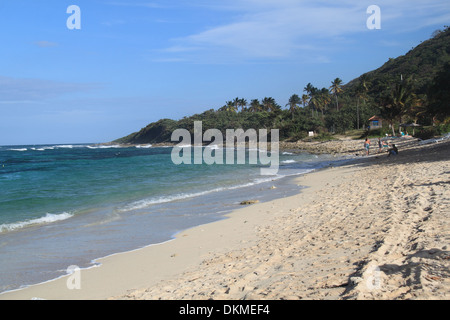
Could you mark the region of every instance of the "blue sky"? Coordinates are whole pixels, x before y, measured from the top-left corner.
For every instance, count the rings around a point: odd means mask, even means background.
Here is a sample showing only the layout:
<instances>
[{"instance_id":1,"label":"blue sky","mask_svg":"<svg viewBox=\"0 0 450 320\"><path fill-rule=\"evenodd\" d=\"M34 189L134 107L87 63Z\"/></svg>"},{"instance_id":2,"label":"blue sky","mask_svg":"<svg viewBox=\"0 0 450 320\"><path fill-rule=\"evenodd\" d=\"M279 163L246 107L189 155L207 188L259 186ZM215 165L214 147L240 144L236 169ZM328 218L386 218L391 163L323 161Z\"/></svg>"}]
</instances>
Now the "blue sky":
<instances>
[{"instance_id":1,"label":"blue sky","mask_svg":"<svg viewBox=\"0 0 450 320\"><path fill-rule=\"evenodd\" d=\"M320 0L177 0L171 1L119 0L0 0L0 145L105 142L127 135L161 118L177 119L224 105L226 101L239 97L250 99L272 97L281 105L285 105L292 94L301 94L305 85L310 82L317 87L329 87L332 80L338 76L346 83L366 72L377 68L389 59L404 54L450 22L450 4L448 0L417 1L413 0L342 1ZM70 15L66 11L70 5L78 5L81 11L81 30L70 30L65 23ZM371 4L381 8L381 30L368 30L366 22L370 15L366 11Z\"/></svg>"}]
</instances>

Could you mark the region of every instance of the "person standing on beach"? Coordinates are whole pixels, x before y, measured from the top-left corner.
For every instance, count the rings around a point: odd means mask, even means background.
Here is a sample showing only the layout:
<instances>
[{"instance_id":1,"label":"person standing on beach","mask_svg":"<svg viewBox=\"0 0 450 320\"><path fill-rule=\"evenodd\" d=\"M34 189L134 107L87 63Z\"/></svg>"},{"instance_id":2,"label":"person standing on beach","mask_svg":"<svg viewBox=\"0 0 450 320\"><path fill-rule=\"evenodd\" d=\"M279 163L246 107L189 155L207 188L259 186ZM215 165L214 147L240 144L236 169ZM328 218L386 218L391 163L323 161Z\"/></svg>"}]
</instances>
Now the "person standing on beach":
<instances>
[{"instance_id":1,"label":"person standing on beach","mask_svg":"<svg viewBox=\"0 0 450 320\"><path fill-rule=\"evenodd\" d=\"M382 150L382 145L381 138L378 138L379 154Z\"/></svg>"},{"instance_id":2,"label":"person standing on beach","mask_svg":"<svg viewBox=\"0 0 450 320\"><path fill-rule=\"evenodd\" d=\"M367 137L365 140L364 146L366 151L366 155L368 156L369 155L370 143L370 139Z\"/></svg>"}]
</instances>

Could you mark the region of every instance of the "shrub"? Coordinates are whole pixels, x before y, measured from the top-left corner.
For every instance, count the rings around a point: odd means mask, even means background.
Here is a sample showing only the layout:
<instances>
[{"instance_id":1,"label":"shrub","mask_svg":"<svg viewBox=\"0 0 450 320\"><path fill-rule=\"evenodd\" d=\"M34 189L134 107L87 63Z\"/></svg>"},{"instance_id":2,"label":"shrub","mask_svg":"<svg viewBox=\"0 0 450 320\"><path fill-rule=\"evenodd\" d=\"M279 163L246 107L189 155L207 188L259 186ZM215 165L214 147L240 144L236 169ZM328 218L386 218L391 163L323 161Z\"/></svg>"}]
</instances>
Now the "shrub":
<instances>
[{"instance_id":1,"label":"shrub","mask_svg":"<svg viewBox=\"0 0 450 320\"><path fill-rule=\"evenodd\" d=\"M445 123L438 125L436 128L436 130L439 135L443 135L449 132L450 132L450 123Z\"/></svg>"},{"instance_id":2,"label":"shrub","mask_svg":"<svg viewBox=\"0 0 450 320\"><path fill-rule=\"evenodd\" d=\"M424 140L430 139L437 135L438 135L437 129L434 127L424 127L422 128L416 129L416 133L415 133L414 137Z\"/></svg>"}]
</instances>

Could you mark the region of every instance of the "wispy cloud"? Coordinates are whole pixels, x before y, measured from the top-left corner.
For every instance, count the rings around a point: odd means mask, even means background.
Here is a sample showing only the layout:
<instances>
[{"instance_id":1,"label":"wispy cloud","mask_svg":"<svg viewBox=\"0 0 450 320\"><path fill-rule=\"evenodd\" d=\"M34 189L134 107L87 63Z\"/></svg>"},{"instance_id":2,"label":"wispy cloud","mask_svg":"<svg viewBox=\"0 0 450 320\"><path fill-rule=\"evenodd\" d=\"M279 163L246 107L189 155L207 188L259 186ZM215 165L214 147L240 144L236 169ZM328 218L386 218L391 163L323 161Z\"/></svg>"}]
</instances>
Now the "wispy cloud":
<instances>
[{"instance_id":1,"label":"wispy cloud","mask_svg":"<svg viewBox=\"0 0 450 320\"><path fill-rule=\"evenodd\" d=\"M438 27L442 27L450 22L450 6L447 0L432 0L428 1L414 0L399 0L395 1L379 0L379 5L381 8L383 28L387 29L395 33L402 33L411 32L434 25Z\"/></svg>"},{"instance_id":2,"label":"wispy cloud","mask_svg":"<svg viewBox=\"0 0 450 320\"><path fill-rule=\"evenodd\" d=\"M231 59L237 58L242 59L276 59L294 57L295 53L314 48L316 41L311 41L312 38L323 39L365 30L366 13L362 6L357 4L349 6L345 4L338 6L334 4L329 6L317 5L312 1L301 2L288 0L278 1L271 1L238 0L230 2L234 3L235 12L230 15L230 23L212 27L204 31L171 41L175 44L171 48L177 48L177 52L172 49L172 53L187 53L181 48L197 48L195 56L204 59L221 56L226 56ZM214 10L232 10L229 2L227 7L220 5Z\"/></svg>"},{"instance_id":3,"label":"wispy cloud","mask_svg":"<svg viewBox=\"0 0 450 320\"><path fill-rule=\"evenodd\" d=\"M284 0L230 0L225 3L216 1L191 0L192 5L203 6L213 10L227 11L229 22L224 24L212 26L200 32L171 40L173 45L165 49L167 54L177 55L187 59L207 61L215 61L217 57L232 59L278 59L295 58L298 54L308 50L317 50L320 44L327 41L335 45L338 38L343 39L355 34L366 32L367 8L371 3L367 1L360 1L344 0L337 2L329 0L317 1L308 0L304 1ZM395 1L379 0L378 3L382 10L382 19L394 30L401 30L405 32L409 29L422 27L450 20L448 0L436 0L425 3L417 0L407 1L403 0ZM322 51L323 58L328 61Z\"/></svg>"},{"instance_id":4,"label":"wispy cloud","mask_svg":"<svg viewBox=\"0 0 450 320\"><path fill-rule=\"evenodd\" d=\"M116 1L106 2L107 5L118 6L135 7L154 8L166 8L167 6L161 4L156 2L134 2Z\"/></svg>"},{"instance_id":5,"label":"wispy cloud","mask_svg":"<svg viewBox=\"0 0 450 320\"><path fill-rule=\"evenodd\" d=\"M45 41L37 41L33 43L35 45L42 48L57 47L58 45L59 44L55 42Z\"/></svg>"},{"instance_id":6,"label":"wispy cloud","mask_svg":"<svg viewBox=\"0 0 450 320\"><path fill-rule=\"evenodd\" d=\"M122 25L126 24L126 21L122 19L117 19L115 20L107 21L100 23L103 25L109 27L117 26L118 25Z\"/></svg>"},{"instance_id":7,"label":"wispy cloud","mask_svg":"<svg viewBox=\"0 0 450 320\"><path fill-rule=\"evenodd\" d=\"M0 76L0 103L4 104L21 103L38 103L46 100L60 97L67 94L78 93L86 93L103 87L99 84L90 83L77 83L61 82L39 79L16 78Z\"/></svg>"}]
</instances>

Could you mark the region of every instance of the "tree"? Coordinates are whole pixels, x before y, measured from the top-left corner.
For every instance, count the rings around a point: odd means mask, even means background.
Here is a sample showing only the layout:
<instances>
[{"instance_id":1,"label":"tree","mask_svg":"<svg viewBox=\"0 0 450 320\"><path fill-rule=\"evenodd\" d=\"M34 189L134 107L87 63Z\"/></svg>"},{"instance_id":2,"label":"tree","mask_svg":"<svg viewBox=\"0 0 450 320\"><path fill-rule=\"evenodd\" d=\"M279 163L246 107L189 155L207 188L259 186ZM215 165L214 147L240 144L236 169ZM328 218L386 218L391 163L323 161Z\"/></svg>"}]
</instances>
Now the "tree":
<instances>
[{"instance_id":1,"label":"tree","mask_svg":"<svg viewBox=\"0 0 450 320\"><path fill-rule=\"evenodd\" d=\"M318 90L314 95L314 104L316 108L317 109L321 111L322 115L322 117L324 116L324 112L327 108L328 104L330 103L331 99L328 89L324 88L323 87L320 91Z\"/></svg>"},{"instance_id":2,"label":"tree","mask_svg":"<svg viewBox=\"0 0 450 320\"><path fill-rule=\"evenodd\" d=\"M304 107L306 107L309 102L310 97L306 94L303 94L301 99L302 101L303 108Z\"/></svg>"},{"instance_id":3,"label":"tree","mask_svg":"<svg viewBox=\"0 0 450 320\"><path fill-rule=\"evenodd\" d=\"M242 109L242 99L241 99L237 97L232 101L232 102L235 110L238 111L241 106L241 111Z\"/></svg>"},{"instance_id":4,"label":"tree","mask_svg":"<svg viewBox=\"0 0 450 320\"><path fill-rule=\"evenodd\" d=\"M321 103L319 95L316 93L311 96L309 101L309 105L311 109L312 117L314 117L314 112L316 112L316 116L318 116L318 114L317 113L320 108L320 103Z\"/></svg>"},{"instance_id":5,"label":"tree","mask_svg":"<svg viewBox=\"0 0 450 320\"><path fill-rule=\"evenodd\" d=\"M338 112L338 94L342 93L343 91L342 86L343 82L340 78L336 78L333 82L332 80L332 84L330 87L331 92L333 93L336 99L336 109Z\"/></svg>"},{"instance_id":6,"label":"tree","mask_svg":"<svg viewBox=\"0 0 450 320\"><path fill-rule=\"evenodd\" d=\"M304 91L305 93L306 91L306 95L308 98L308 105L310 106L311 110L311 116L314 117L314 111L317 111L316 105L318 102L317 95L318 89L315 87L310 83L309 83L305 86Z\"/></svg>"},{"instance_id":7,"label":"tree","mask_svg":"<svg viewBox=\"0 0 450 320\"><path fill-rule=\"evenodd\" d=\"M410 108L409 112L409 116L410 116L416 125L419 119L419 118L426 114L427 110L425 102L426 102L426 100L424 96L416 95L414 92L412 95ZM413 135L415 134L415 130L413 126Z\"/></svg>"},{"instance_id":8,"label":"tree","mask_svg":"<svg viewBox=\"0 0 450 320\"><path fill-rule=\"evenodd\" d=\"M427 109L434 119L444 120L446 117L450 116L450 63L447 63L440 72L436 75L428 89L428 96L429 100Z\"/></svg>"},{"instance_id":9,"label":"tree","mask_svg":"<svg viewBox=\"0 0 450 320\"><path fill-rule=\"evenodd\" d=\"M241 109L241 111L245 111L244 110L248 103L246 99L242 98L240 99L238 99L238 105Z\"/></svg>"},{"instance_id":10,"label":"tree","mask_svg":"<svg viewBox=\"0 0 450 320\"><path fill-rule=\"evenodd\" d=\"M314 92L316 88L310 83L309 83L305 86L304 91L305 92L306 92L309 97L310 95L310 98L313 92Z\"/></svg>"},{"instance_id":11,"label":"tree","mask_svg":"<svg viewBox=\"0 0 450 320\"><path fill-rule=\"evenodd\" d=\"M291 114L292 118L293 120L294 118L294 114L296 110L297 109L299 104L301 103L301 99L300 98L297 94L293 94L289 99L288 104L285 105L288 106L289 106L289 110Z\"/></svg>"},{"instance_id":12,"label":"tree","mask_svg":"<svg viewBox=\"0 0 450 320\"><path fill-rule=\"evenodd\" d=\"M223 105L223 109L229 112L237 112L237 108L234 102L232 101L227 101L225 105L224 107Z\"/></svg>"},{"instance_id":13,"label":"tree","mask_svg":"<svg viewBox=\"0 0 450 320\"><path fill-rule=\"evenodd\" d=\"M251 99L249 111L252 112L257 112L262 111L261 105L258 99L253 99L252 101Z\"/></svg>"},{"instance_id":14,"label":"tree","mask_svg":"<svg viewBox=\"0 0 450 320\"><path fill-rule=\"evenodd\" d=\"M274 111L278 109L279 109L279 107L276 103L274 98L270 97L266 97L262 100L262 104L263 106L265 111Z\"/></svg>"},{"instance_id":15,"label":"tree","mask_svg":"<svg viewBox=\"0 0 450 320\"><path fill-rule=\"evenodd\" d=\"M395 105L392 103L392 99L389 95L385 95L379 99L380 109L381 114L382 118L389 122L390 125L392 129L392 135L395 136L394 125L394 121L397 116L398 116L399 112L399 110L395 109Z\"/></svg>"},{"instance_id":16,"label":"tree","mask_svg":"<svg viewBox=\"0 0 450 320\"><path fill-rule=\"evenodd\" d=\"M364 104L367 99L367 94L368 90L367 83L367 78L365 74L360 76L359 80L360 80L359 84L356 89L355 93L357 98L357 110L356 114L357 124L357 129L361 128L360 127L360 120L359 103L360 99L363 100Z\"/></svg>"},{"instance_id":17,"label":"tree","mask_svg":"<svg viewBox=\"0 0 450 320\"><path fill-rule=\"evenodd\" d=\"M403 115L406 114L412 102L413 97L412 92L411 77L408 80L397 83L395 85L388 94L383 96L380 101L381 111L381 116L385 119L390 123L392 127L392 132L395 136L394 123L397 119L400 123Z\"/></svg>"}]
</instances>

